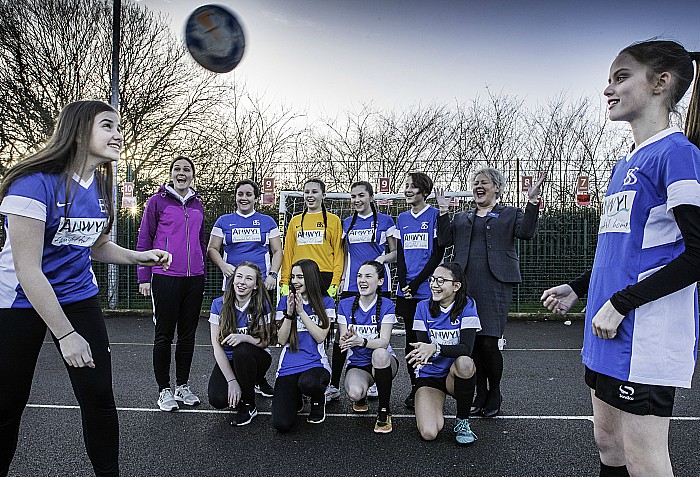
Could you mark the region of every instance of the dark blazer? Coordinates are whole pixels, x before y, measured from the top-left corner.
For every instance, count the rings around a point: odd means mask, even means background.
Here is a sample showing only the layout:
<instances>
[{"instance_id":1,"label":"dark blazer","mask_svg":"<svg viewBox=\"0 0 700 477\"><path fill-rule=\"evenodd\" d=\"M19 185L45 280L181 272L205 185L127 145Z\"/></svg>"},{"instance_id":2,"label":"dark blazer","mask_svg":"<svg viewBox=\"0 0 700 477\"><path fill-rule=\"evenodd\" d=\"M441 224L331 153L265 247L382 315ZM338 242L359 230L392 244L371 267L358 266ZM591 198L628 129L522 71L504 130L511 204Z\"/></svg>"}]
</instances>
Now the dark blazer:
<instances>
[{"instance_id":1,"label":"dark blazer","mask_svg":"<svg viewBox=\"0 0 700 477\"><path fill-rule=\"evenodd\" d=\"M502 282L511 283L521 283L518 257L515 248L515 238L530 240L536 232L539 209L537 205L528 203L524 213L520 208L496 204L486 219L486 231L487 253L489 267L495 278ZM454 260L466 269L468 260L475 209L465 212L457 213L451 222L448 214L440 215L438 219L438 245L446 247L454 245Z\"/></svg>"}]
</instances>

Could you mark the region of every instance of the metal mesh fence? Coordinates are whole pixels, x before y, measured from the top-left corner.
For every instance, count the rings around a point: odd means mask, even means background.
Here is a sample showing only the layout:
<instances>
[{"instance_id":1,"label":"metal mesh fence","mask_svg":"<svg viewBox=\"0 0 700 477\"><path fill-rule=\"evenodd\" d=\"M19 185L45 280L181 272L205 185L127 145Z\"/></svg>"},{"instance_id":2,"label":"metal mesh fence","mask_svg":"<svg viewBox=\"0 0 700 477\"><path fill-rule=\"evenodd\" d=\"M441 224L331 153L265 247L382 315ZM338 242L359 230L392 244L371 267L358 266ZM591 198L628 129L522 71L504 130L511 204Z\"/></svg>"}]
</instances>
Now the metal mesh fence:
<instances>
[{"instance_id":1,"label":"metal mesh fence","mask_svg":"<svg viewBox=\"0 0 700 477\"><path fill-rule=\"evenodd\" d=\"M599 214L597 207L581 207L559 203L556 207L550 206L540 214L538 233L532 241L518 241L518 250L523 281L515 290L512 308L513 312L533 312L544 311L538 299L544 289L571 280L592 265L596 245ZM118 299L117 309L146 309L151 307L150 299L139 294L135 266L119 266ZM236 210L233 194L208 193L200 187L200 192L205 199L205 230L210 231L217 218L221 215ZM128 209L120 209L117 218L117 243L132 250L136 245L143 206L135 215ZM209 263L207 267L207 278L203 310L208 309L212 300L221 295L222 275L218 268ZM107 265L94 261L93 266L100 290L100 298L103 306L107 308ZM326 199L327 208L343 219L352 213L347 199ZM395 199L389 204L380 202L379 211L395 217L408 208L402 199ZM300 212L303 206L301 199L297 197L289 197L287 203L287 212L284 216L285 226L294 214ZM258 207L260 211L279 221L280 217L278 205ZM462 211L474 205L464 198L451 211ZM4 226L0 226L0 243L4 243ZM503 205L521 205L510 201ZM450 249L446 254L446 259L450 258ZM434 201L428 200L434 206Z\"/></svg>"}]
</instances>

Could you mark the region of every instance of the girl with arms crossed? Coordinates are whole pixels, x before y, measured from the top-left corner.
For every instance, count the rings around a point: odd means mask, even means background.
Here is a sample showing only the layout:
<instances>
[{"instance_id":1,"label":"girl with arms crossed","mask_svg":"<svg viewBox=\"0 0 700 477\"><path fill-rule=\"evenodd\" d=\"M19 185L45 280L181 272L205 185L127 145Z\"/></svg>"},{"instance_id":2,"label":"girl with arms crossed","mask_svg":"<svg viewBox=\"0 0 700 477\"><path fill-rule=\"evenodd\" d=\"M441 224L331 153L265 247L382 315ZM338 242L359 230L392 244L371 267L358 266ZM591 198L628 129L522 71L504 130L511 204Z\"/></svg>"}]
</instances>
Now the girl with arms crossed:
<instances>
[{"instance_id":1,"label":"girl with arms crossed","mask_svg":"<svg viewBox=\"0 0 700 477\"><path fill-rule=\"evenodd\" d=\"M166 271L140 266L138 270L139 291L145 296L152 296L155 331L153 354L153 367L159 391L157 402L160 411L178 411L178 402L190 406L198 405L201 401L189 388L188 382L194 350L196 330L200 314L205 282L205 255L206 249L203 206L197 193L191 186L195 176L195 166L189 158L180 156L173 160L170 167L171 182L161 187L159 191L148 200L140 226L137 250L145 250L157 245L173 254L173 265ZM171 346L177 329L177 340L175 352L176 380L176 392L172 393L170 380Z\"/></svg>"},{"instance_id":2,"label":"girl with arms crossed","mask_svg":"<svg viewBox=\"0 0 700 477\"><path fill-rule=\"evenodd\" d=\"M391 277L388 264L396 261L396 250L395 225L393 219L389 215L378 213L374 200L373 189L370 183L363 181L352 184L351 189L351 201L355 209L354 214L343 221L343 234L345 250L345 268L343 278L341 282L341 299L358 296L357 274L361 265L368 260L375 260L384 266L384 278L380 291L386 298L390 298ZM331 382L326 393L327 399L335 399L340 396L339 385L346 355L342 353L338 344L341 333L337 333L333 348ZM377 397L376 388L374 383L370 388L368 396ZM386 252L387 244L390 251Z\"/></svg>"},{"instance_id":3,"label":"girl with arms crossed","mask_svg":"<svg viewBox=\"0 0 700 477\"><path fill-rule=\"evenodd\" d=\"M236 414L230 424L240 426L248 424L257 415L254 386L256 382L264 376L271 364L271 356L266 347L274 342L276 327L271 318L271 306L261 271L255 263L244 261L236 267L224 296L213 300L209 319L212 344L216 363L210 379L208 392L210 404L215 408L236 407Z\"/></svg>"},{"instance_id":4,"label":"girl with arms crossed","mask_svg":"<svg viewBox=\"0 0 700 477\"><path fill-rule=\"evenodd\" d=\"M546 290L541 299L549 310L564 314L583 295L588 293L584 339L582 352L586 383L591 389L594 417L594 435L601 459L600 476L648 476L661 477L673 475L668 449L668 434L676 387L689 388L695 365L698 339L698 309L696 284L700 277L700 118L698 53L689 53L677 42L652 40L634 44L622 50L610 67L609 84L603 93L608 99L609 120L629 122L634 140L633 149L614 166L604 202L593 268L573 282ZM695 84L688 111L685 134L669 124L669 117L693 81L693 59L696 67Z\"/></svg>"},{"instance_id":5,"label":"girl with arms crossed","mask_svg":"<svg viewBox=\"0 0 700 477\"><path fill-rule=\"evenodd\" d=\"M358 412L368 412L367 394L371 385L376 381L380 406L374 428L375 433L388 433L392 431L392 424L389 404L393 379L398 371L398 361L389 343L393 326L396 320L393 304L390 299L382 297L381 288L385 279L385 266L377 261L365 261L359 269L356 278L359 295L341 300L338 309L338 331L341 336L340 341L341 350L348 353L348 368L346 372L345 385L346 392L353 402L353 411Z\"/></svg>"},{"instance_id":6,"label":"girl with arms crossed","mask_svg":"<svg viewBox=\"0 0 700 477\"><path fill-rule=\"evenodd\" d=\"M422 438L429 441L435 439L444 425L444 402L447 394L454 396L457 402L457 412L454 430L457 444L469 445L478 438L470 429L469 418L475 385L475 366L471 356L477 331L481 328L474 301L466 293L467 288L461 266L453 261L438 266L429 280L432 297L418 304L413 328L418 340L410 345L414 348L407 356L408 361L416 368L416 397L415 410L417 425Z\"/></svg>"},{"instance_id":7,"label":"girl with arms crossed","mask_svg":"<svg viewBox=\"0 0 700 477\"><path fill-rule=\"evenodd\" d=\"M277 306L278 342L284 347L280 356L272 407L273 426L281 433L289 432L295 423L296 416L303 404L302 394L311 397L311 409L307 419L308 423L319 424L325 420L325 398L324 393L330 378L330 369L324 347L324 341L329 331L331 322L335 317L335 304L332 298L328 296L321 282L321 275L315 261L305 259L294 263L291 267L289 287L290 293L282 298Z\"/></svg>"},{"instance_id":8,"label":"girl with arms crossed","mask_svg":"<svg viewBox=\"0 0 700 477\"><path fill-rule=\"evenodd\" d=\"M111 358L107 334L97 295L98 291L91 265L91 259L109 263L169 267L171 256L161 249L138 252L127 250L109 241L109 232L114 219L112 191L113 178L111 161L118 161L123 142L117 111L102 101L78 101L66 105L59 115L54 133L42 149L9 169L0 187L0 213L5 215L6 241L0 253L0 348L4 352L0 364L0 381L10 384L0 396L0 476L6 476L17 445L21 417L29 397L35 365L48 327L63 358L81 410L85 446L96 476L119 476L119 426L112 388Z\"/></svg>"}]
</instances>

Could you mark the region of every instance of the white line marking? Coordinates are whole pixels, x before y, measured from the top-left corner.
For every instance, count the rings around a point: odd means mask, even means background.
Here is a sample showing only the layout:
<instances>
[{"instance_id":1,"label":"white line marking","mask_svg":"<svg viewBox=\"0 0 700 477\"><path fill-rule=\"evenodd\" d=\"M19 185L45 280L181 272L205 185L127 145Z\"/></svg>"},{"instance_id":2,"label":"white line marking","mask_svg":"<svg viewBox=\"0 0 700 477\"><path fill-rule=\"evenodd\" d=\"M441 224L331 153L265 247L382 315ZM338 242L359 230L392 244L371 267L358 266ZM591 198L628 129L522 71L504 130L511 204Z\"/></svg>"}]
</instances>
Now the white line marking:
<instances>
[{"instance_id":1,"label":"white line marking","mask_svg":"<svg viewBox=\"0 0 700 477\"><path fill-rule=\"evenodd\" d=\"M520 416L515 415L513 416L498 416L491 419L512 420L562 420L577 421L584 420L592 422L594 416L568 416L564 415L560 416L553 415L547 416L528 415ZM232 410L200 409L180 409L177 413L208 414L231 414ZM59 405L27 404L27 408L48 409L73 409L78 410L80 406L74 405ZM331 417L360 418L375 417L373 413L327 413L326 416ZM155 408L118 407L117 410L121 412L153 412L158 413L165 412ZM700 421L700 417L687 416L671 417L672 421ZM415 414L392 414L392 418L415 418ZM258 415L271 415L271 411L258 411ZM455 415L444 415L448 419L454 419ZM473 416L470 418L483 419L479 416ZM298 415L308 415L305 412Z\"/></svg>"}]
</instances>

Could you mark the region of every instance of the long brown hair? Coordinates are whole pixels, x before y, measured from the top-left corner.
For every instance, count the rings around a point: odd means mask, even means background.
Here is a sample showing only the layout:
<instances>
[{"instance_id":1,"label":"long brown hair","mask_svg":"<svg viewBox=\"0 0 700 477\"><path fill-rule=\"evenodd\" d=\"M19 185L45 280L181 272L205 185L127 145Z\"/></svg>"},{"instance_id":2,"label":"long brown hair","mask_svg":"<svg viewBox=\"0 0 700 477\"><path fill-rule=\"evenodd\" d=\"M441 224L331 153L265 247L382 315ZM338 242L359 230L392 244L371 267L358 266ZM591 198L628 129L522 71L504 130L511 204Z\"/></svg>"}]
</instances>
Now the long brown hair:
<instances>
[{"instance_id":1,"label":"long brown hair","mask_svg":"<svg viewBox=\"0 0 700 477\"><path fill-rule=\"evenodd\" d=\"M304 279L304 285L309 303L313 311L319 319L321 329L327 329L330 325L330 320L326 312L324 302L324 297L327 296L327 292L323 287L320 271L315 261L307 259L300 259L292 265L292 269L296 266L301 268ZM289 341L290 348L295 352L298 348L297 319L292 319Z\"/></svg>"},{"instance_id":2,"label":"long brown hair","mask_svg":"<svg viewBox=\"0 0 700 477\"><path fill-rule=\"evenodd\" d=\"M247 327L249 335L260 340L263 348L276 341L276 327L273 322L268 316L271 312L272 308L269 297L262 276L260 268L254 263L247 261L243 261L236 267L236 271L241 267L248 267L255 272L256 287L252 292L248 306L245 311L248 316ZM219 333L218 338L220 343L229 334L237 332L238 314L235 306L236 300L235 289L233 285L234 280L232 276L224 294L219 326Z\"/></svg>"},{"instance_id":3,"label":"long brown hair","mask_svg":"<svg viewBox=\"0 0 700 477\"><path fill-rule=\"evenodd\" d=\"M107 103L95 100L82 100L66 104L59 114L54 131L41 150L23 159L8 170L0 186L0 200L5 197L11 184L16 180L34 173L58 174L63 176L61 183L65 188L66 199L65 216L69 213L71 198L76 190L72 177L73 173L80 173L85 166L87 160L92 129L96 115L103 112L117 112ZM95 177L99 193L106 205L108 217L108 224L103 233L108 233L114 221L113 194L113 170L110 162L99 166L95 171Z\"/></svg>"}]
</instances>

